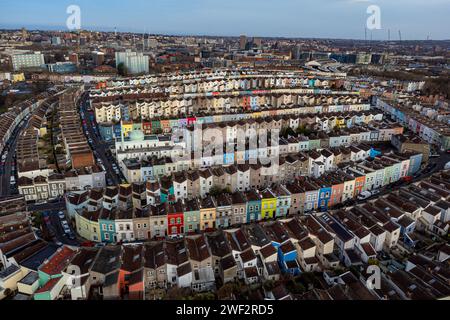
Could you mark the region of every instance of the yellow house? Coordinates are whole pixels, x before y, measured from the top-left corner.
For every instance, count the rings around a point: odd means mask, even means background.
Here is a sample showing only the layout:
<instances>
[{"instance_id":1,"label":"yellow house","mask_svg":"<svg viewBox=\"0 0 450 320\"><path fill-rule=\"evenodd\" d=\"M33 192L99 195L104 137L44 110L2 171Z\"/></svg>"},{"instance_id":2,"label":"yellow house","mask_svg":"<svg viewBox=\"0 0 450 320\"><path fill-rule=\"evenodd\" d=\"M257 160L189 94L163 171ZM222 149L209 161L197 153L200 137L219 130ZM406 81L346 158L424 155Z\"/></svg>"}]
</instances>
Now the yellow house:
<instances>
[{"instance_id":1,"label":"yellow house","mask_svg":"<svg viewBox=\"0 0 450 320\"><path fill-rule=\"evenodd\" d=\"M346 126L345 122L345 118L340 116L336 118L336 126L339 128L345 128Z\"/></svg>"},{"instance_id":2,"label":"yellow house","mask_svg":"<svg viewBox=\"0 0 450 320\"><path fill-rule=\"evenodd\" d=\"M124 137L128 137L129 134L132 130L133 132L133 123L129 121L123 121L122 124L122 132Z\"/></svg>"},{"instance_id":3,"label":"yellow house","mask_svg":"<svg viewBox=\"0 0 450 320\"><path fill-rule=\"evenodd\" d=\"M253 119L255 119L260 118L262 114L260 113L262 112L253 112L255 113L251 113L253 114L251 115Z\"/></svg>"},{"instance_id":4,"label":"yellow house","mask_svg":"<svg viewBox=\"0 0 450 320\"><path fill-rule=\"evenodd\" d=\"M13 264L2 271L2 276L0 279L0 300L3 299L7 289L13 291L17 290L18 286L18 282L24 277L24 275L20 267L17 266Z\"/></svg>"},{"instance_id":5,"label":"yellow house","mask_svg":"<svg viewBox=\"0 0 450 320\"><path fill-rule=\"evenodd\" d=\"M200 216L200 230L205 231L203 230L214 229L216 228L216 203L214 199L210 196L208 196L201 201Z\"/></svg>"},{"instance_id":6,"label":"yellow house","mask_svg":"<svg viewBox=\"0 0 450 320\"><path fill-rule=\"evenodd\" d=\"M88 212L87 210L81 211L83 212L76 211L75 217L76 227L77 232L81 237L90 241L97 242L101 242L101 237L99 224L98 220L100 211L99 210L92 212Z\"/></svg>"},{"instance_id":7,"label":"yellow house","mask_svg":"<svg viewBox=\"0 0 450 320\"><path fill-rule=\"evenodd\" d=\"M277 198L275 194L269 189L267 189L262 192L261 193L262 197L261 204L261 218L262 220L267 219L271 219L275 217L276 216Z\"/></svg>"},{"instance_id":8,"label":"yellow house","mask_svg":"<svg viewBox=\"0 0 450 320\"><path fill-rule=\"evenodd\" d=\"M25 79L24 73L19 73L17 74L12 74L11 81L14 83L18 82L22 82L26 80Z\"/></svg>"},{"instance_id":9,"label":"yellow house","mask_svg":"<svg viewBox=\"0 0 450 320\"><path fill-rule=\"evenodd\" d=\"M22 267L22 274L25 275L17 284L17 288L20 293L32 296L39 288L39 277L38 273L32 270Z\"/></svg>"},{"instance_id":10,"label":"yellow house","mask_svg":"<svg viewBox=\"0 0 450 320\"><path fill-rule=\"evenodd\" d=\"M40 128L39 129L39 136L42 137L46 135L48 131L47 130L47 126L46 124L42 124Z\"/></svg>"}]
</instances>

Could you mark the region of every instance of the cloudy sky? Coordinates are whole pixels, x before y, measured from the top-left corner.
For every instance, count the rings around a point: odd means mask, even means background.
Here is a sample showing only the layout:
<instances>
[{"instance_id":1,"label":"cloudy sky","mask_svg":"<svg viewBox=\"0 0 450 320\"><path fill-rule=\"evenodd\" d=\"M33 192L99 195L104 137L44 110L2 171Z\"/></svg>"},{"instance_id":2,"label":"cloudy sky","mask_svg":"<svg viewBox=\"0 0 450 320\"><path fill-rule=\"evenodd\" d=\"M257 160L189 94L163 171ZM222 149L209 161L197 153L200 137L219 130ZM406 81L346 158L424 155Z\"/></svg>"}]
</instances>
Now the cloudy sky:
<instances>
[{"instance_id":1,"label":"cloudy sky","mask_svg":"<svg viewBox=\"0 0 450 320\"><path fill-rule=\"evenodd\" d=\"M450 0L125 0L0 0L0 28L34 28L63 29L67 20L66 8L73 4L80 6L82 27L86 29L113 30L115 26L120 31L127 31L171 34L232 35L302 37L350 38L360 39L364 38L364 29L369 15L366 11L369 5L378 5L381 10L381 30L374 30L372 34L374 40L387 39L388 29L391 29L391 38L396 40L400 28L404 39L425 39L430 35L432 39L450 39Z\"/></svg>"}]
</instances>

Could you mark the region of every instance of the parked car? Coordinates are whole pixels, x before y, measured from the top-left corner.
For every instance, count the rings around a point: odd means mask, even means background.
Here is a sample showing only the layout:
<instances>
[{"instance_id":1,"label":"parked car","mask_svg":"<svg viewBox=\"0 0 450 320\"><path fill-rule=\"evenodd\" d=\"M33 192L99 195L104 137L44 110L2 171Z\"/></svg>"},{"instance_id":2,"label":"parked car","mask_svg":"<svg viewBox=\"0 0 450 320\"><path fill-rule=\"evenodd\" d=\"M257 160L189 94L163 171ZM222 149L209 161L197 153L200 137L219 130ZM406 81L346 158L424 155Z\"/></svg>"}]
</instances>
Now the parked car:
<instances>
[{"instance_id":1,"label":"parked car","mask_svg":"<svg viewBox=\"0 0 450 320\"><path fill-rule=\"evenodd\" d=\"M361 194L359 194L357 198L359 199L357 200L365 200L371 197L372 195L372 193L368 191L366 191L362 192Z\"/></svg>"},{"instance_id":2,"label":"parked car","mask_svg":"<svg viewBox=\"0 0 450 320\"><path fill-rule=\"evenodd\" d=\"M58 211L58 215L60 219L65 219L65 215L64 212L60 211L59 213Z\"/></svg>"}]
</instances>

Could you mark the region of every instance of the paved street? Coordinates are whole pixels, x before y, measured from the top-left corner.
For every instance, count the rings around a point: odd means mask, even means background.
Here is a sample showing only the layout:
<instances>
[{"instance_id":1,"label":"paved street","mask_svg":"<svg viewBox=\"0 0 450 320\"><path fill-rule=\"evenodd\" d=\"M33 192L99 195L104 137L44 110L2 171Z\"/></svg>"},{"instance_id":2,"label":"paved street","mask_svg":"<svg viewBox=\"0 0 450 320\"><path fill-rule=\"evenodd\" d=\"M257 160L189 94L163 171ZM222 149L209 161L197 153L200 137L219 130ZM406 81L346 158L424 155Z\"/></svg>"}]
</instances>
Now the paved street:
<instances>
[{"instance_id":1,"label":"paved street","mask_svg":"<svg viewBox=\"0 0 450 320\"><path fill-rule=\"evenodd\" d=\"M69 235L65 233L61 223L62 219L58 215L60 210L56 210L50 211L51 210L42 212L43 216L48 216L48 222L44 221L49 229L53 232L55 236L54 241L73 246L79 246L80 242L76 238L76 234L73 230L72 226L70 225L70 221L67 220L67 217L65 220L69 222L69 226L74 239L70 239Z\"/></svg>"},{"instance_id":2,"label":"paved street","mask_svg":"<svg viewBox=\"0 0 450 320\"><path fill-rule=\"evenodd\" d=\"M16 165L15 160L15 151L18 139L21 132L26 128L28 124L28 120L23 120L17 127L12 134L10 139L8 143L9 151L4 165L1 166L0 175L0 196L6 196L11 195L17 193L16 186L12 186L10 180L13 173L12 167ZM17 172L17 166L14 171ZM17 182L17 175L16 177L16 184Z\"/></svg>"},{"instance_id":3,"label":"paved street","mask_svg":"<svg viewBox=\"0 0 450 320\"><path fill-rule=\"evenodd\" d=\"M118 175L115 172L112 166L115 160L112 158L107 156L107 152L110 146L107 142L103 141L99 135L98 130L94 130L95 123L89 119L91 112L87 110L89 105L88 94L85 94L82 99L81 106L81 110L85 115L86 125L83 129L85 132L86 128L88 133L87 138L92 139L92 143L91 147L95 153L96 159L100 159L105 167L107 173L106 177L113 185L117 185L125 180L122 174Z\"/></svg>"}]
</instances>

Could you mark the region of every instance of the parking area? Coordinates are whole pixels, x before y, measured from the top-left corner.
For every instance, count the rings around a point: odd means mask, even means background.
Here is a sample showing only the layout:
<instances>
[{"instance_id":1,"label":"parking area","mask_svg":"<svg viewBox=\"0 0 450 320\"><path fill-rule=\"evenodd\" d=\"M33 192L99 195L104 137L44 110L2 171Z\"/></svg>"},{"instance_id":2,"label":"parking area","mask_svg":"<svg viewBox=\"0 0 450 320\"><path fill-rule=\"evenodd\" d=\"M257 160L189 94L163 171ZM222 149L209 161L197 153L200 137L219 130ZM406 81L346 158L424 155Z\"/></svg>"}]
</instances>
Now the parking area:
<instances>
[{"instance_id":1,"label":"parking area","mask_svg":"<svg viewBox=\"0 0 450 320\"><path fill-rule=\"evenodd\" d=\"M64 244L66 245L79 246L80 243L75 232L70 224L70 220L68 220L64 211L45 211L41 213L43 217L43 221L50 232L50 236L52 237L54 242L60 245Z\"/></svg>"}]
</instances>

